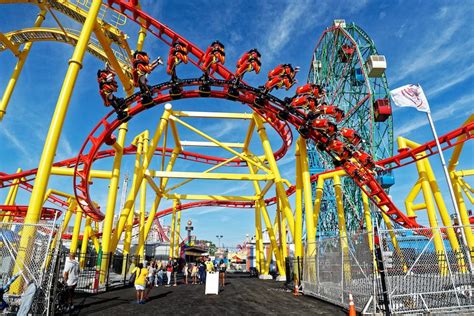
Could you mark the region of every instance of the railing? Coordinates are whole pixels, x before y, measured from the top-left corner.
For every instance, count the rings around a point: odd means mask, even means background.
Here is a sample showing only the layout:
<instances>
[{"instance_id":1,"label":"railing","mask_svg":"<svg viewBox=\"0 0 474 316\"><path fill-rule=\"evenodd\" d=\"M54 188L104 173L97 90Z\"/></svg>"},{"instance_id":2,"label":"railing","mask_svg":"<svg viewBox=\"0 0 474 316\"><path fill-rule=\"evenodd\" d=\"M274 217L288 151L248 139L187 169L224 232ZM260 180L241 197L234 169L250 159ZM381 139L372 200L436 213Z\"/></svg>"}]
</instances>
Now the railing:
<instances>
[{"instance_id":1,"label":"railing","mask_svg":"<svg viewBox=\"0 0 474 316\"><path fill-rule=\"evenodd\" d=\"M42 221L38 224L26 224L19 222L0 222L0 284L5 284L19 271L20 275L10 289L8 293L4 294L4 298L10 306L10 310L17 310L22 302L21 295L30 283L35 283L37 290L36 295L32 305L30 311L36 315L46 314L49 295L49 286L53 272L54 266L53 261L56 248L54 242L54 236L57 231L55 221ZM31 236L31 243L27 251L20 249L20 244L21 236ZM14 286L16 290L15 293L12 292Z\"/></svg>"},{"instance_id":2,"label":"railing","mask_svg":"<svg viewBox=\"0 0 474 316\"><path fill-rule=\"evenodd\" d=\"M468 251L468 247L463 244L459 235L457 243L446 239L434 246L434 236L445 236L446 227L431 230L431 237L426 237L426 231L401 229L395 230L379 230L375 237L367 233L349 233L345 236L320 236L315 244L306 244L307 255L304 260L302 282L304 293L347 308L349 301L348 294L352 293L356 309L360 312L394 314L445 312L454 313L474 310L474 279L471 267L474 250ZM459 231L460 227L455 227L454 231Z\"/></svg>"}]
</instances>

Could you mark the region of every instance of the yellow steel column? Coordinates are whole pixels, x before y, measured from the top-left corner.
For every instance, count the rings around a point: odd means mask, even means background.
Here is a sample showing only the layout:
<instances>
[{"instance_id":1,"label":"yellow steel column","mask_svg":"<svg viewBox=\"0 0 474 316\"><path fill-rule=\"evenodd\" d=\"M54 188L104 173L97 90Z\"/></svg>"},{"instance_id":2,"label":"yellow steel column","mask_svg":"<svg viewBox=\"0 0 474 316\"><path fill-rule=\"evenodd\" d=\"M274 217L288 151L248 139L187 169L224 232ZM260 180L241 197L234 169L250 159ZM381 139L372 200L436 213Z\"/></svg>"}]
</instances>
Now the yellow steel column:
<instances>
[{"instance_id":1,"label":"yellow steel column","mask_svg":"<svg viewBox=\"0 0 474 316\"><path fill-rule=\"evenodd\" d=\"M0 122L6 113L6 110L10 99L15 87L17 81L20 75L33 43L28 41L24 46L22 51L18 57L19 58L9 81L6 88L2 98L0 101ZM34 25L34 27L40 27L45 18L46 10L42 9L38 15Z\"/></svg>"},{"instance_id":2,"label":"yellow steel column","mask_svg":"<svg viewBox=\"0 0 474 316\"><path fill-rule=\"evenodd\" d=\"M301 166L299 146L297 144L296 149L295 158L296 168L296 181L295 204L295 234L293 240L295 247L295 257L303 258L303 226L302 199L302 195L303 185L301 177ZM300 275L295 272L295 275Z\"/></svg>"},{"instance_id":3,"label":"yellow steel column","mask_svg":"<svg viewBox=\"0 0 474 316\"><path fill-rule=\"evenodd\" d=\"M447 268L444 257L445 251L444 246L440 232L434 204L432 197L431 190L424 162L421 160L416 161L416 166L418 170L420 183L421 183L421 188L426 205L428 218L431 229L432 227L433 238L433 242L437 253L440 257L442 259L438 261L439 268L442 275L446 275L447 271ZM408 140L402 137L398 137L399 149L410 147L407 144ZM419 154L416 158L422 158L426 154Z\"/></svg>"},{"instance_id":4,"label":"yellow steel column","mask_svg":"<svg viewBox=\"0 0 474 316\"><path fill-rule=\"evenodd\" d=\"M85 258L87 254L87 249L89 236L91 229L91 219L92 218L88 217L86 218L85 227L83 233L83 238L81 243L80 260L80 268L83 269L85 265Z\"/></svg>"},{"instance_id":5,"label":"yellow steel column","mask_svg":"<svg viewBox=\"0 0 474 316\"><path fill-rule=\"evenodd\" d=\"M447 268L446 264L444 260L444 255L445 251L444 246L440 232L436 215L436 212L431 194L429 181L428 181L424 164L421 160L416 162L420 176L423 195L427 208L427 213L430 225L433 235L434 235L433 240L436 252L438 253L441 258L442 259L438 262L441 274L445 275L447 272Z\"/></svg>"},{"instance_id":6,"label":"yellow steel column","mask_svg":"<svg viewBox=\"0 0 474 316\"><path fill-rule=\"evenodd\" d=\"M446 232L452 249L454 250L458 257L458 263L461 268L461 272L466 272L466 266L464 260L457 237L450 218L449 213L444 202L442 195L437 184L436 178L430 164L428 159L424 159L420 162L424 164L429 184L441 217L443 224L446 228Z\"/></svg>"},{"instance_id":7,"label":"yellow steel column","mask_svg":"<svg viewBox=\"0 0 474 316\"><path fill-rule=\"evenodd\" d=\"M4 205L15 205L15 203L18 191L20 179L15 179L12 181L12 185L10 188L4 203ZM8 215L11 212L7 212L5 216L0 216L2 217L2 221L6 222L10 222L12 218ZM17 168L17 173L21 172L22 168Z\"/></svg>"},{"instance_id":8,"label":"yellow steel column","mask_svg":"<svg viewBox=\"0 0 474 316\"><path fill-rule=\"evenodd\" d=\"M79 71L82 67L83 58L102 2L101 0L93 0L88 14L84 24L72 57L69 62L69 66L61 89L45 142L42 155L38 166L37 175L30 199L28 211L25 220L26 224L37 224L41 215L44 197L49 179L51 167L53 162L69 103ZM36 233L36 229L30 229L22 234L18 251L18 258L14 273L23 270L23 262L28 253L34 239ZM21 286L21 277L11 287L13 293L19 293Z\"/></svg>"},{"instance_id":9,"label":"yellow steel column","mask_svg":"<svg viewBox=\"0 0 474 316\"><path fill-rule=\"evenodd\" d=\"M137 252L144 261L145 257L145 223L146 201L146 195L147 181L143 178L141 185L140 198L140 213L139 236L139 241L137 249ZM149 139L148 130L143 136L143 151L142 149L143 156L148 150L148 145Z\"/></svg>"},{"instance_id":10,"label":"yellow steel column","mask_svg":"<svg viewBox=\"0 0 474 316\"><path fill-rule=\"evenodd\" d=\"M413 202L416 198L421 190L421 179L418 179L414 186L410 191L406 199L405 200L406 212L407 210L407 216L411 217L415 217L417 216L413 207Z\"/></svg>"},{"instance_id":11,"label":"yellow steel column","mask_svg":"<svg viewBox=\"0 0 474 316\"><path fill-rule=\"evenodd\" d=\"M154 201L149 214L145 227L145 239L146 239L152 226L156 211L159 207L162 197L162 195L157 195ZM175 162L178 157L180 149L176 147L174 149L172 153L169 161L166 168L166 172L171 172L174 166ZM169 178L162 178L163 182L162 180L161 190L164 191L168 182Z\"/></svg>"},{"instance_id":12,"label":"yellow steel column","mask_svg":"<svg viewBox=\"0 0 474 316\"><path fill-rule=\"evenodd\" d=\"M319 214L320 212L322 199L324 188L324 177L320 176L319 176L317 181L314 206L313 211L313 221L315 229L317 232L319 218Z\"/></svg>"},{"instance_id":13,"label":"yellow steel column","mask_svg":"<svg viewBox=\"0 0 474 316\"><path fill-rule=\"evenodd\" d=\"M368 242L371 252L373 251L373 229L372 220L370 212L370 207L368 198L366 194L366 193L361 190L364 213L364 216L366 225Z\"/></svg>"},{"instance_id":14,"label":"yellow steel column","mask_svg":"<svg viewBox=\"0 0 474 316\"><path fill-rule=\"evenodd\" d=\"M255 241L255 247L256 267L258 270L258 274L263 274L264 263L263 260L263 246L261 220L260 206L257 204L255 204L255 224L256 228Z\"/></svg>"},{"instance_id":15,"label":"yellow steel column","mask_svg":"<svg viewBox=\"0 0 474 316\"><path fill-rule=\"evenodd\" d=\"M118 232L113 233L112 229L115 211L116 195L117 189L114 194L109 188L108 202L113 203L114 208L107 206L104 222L102 240L102 248L103 254L107 254L114 253L117 246L113 247L113 243L117 242L118 245L119 240L114 239ZM132 187L136 187L137 180L141 167L140 157L143 153L143 138L141 134L137 139L136 146L137 147L134 165L134 173L132 179ZM107 274L109 255L107 255L102 257L100 275L101 276L100 280L101 284L106 280L105 278ZM114 173L118 171L118 177L113 176L111 180L111 187L116 184L118 189L118 184L120 169L114 167ZM121 158L118 160L117 152L113 163L121 164Z\"/></svg>"},{"instance_id":16,"label":"yellow steel column","mask_svg":"<svg viewBox=\"0 0 474 316\"><path fill-rule=\"evenodd\" d=\"M334 186L336 201L338 216L338 226L339 230L340 240L341 249L343 257L343 263L344 279L349 280L351 279L351 270L349 254L349 250L348 239L346 230L346 226L343 202L343 197L342 186L341 181L339 175L334 175L333 180L334 178Z\"/></svg>"},{"instance_id":17,"label":"yellow steel column","mask_svg":"<svg viewBox=\"0 0 474 316\"><path fill-rule=\"evenodd\" d=\"M110 249L115 249L123 231L131 207L134 202L139 190L142 181L144 177L144 172L148 167L151 160L153 156L159 140L166 125L167 125L169 117L171 113L171 104L165 104L165 110L161 118L154 135L150 143L148 151L145 156L142 167L138 170L136 179L136 183L133 184L130 192L119 219L116 230L113 247Z\"/></svg>"},{"instance_id":18,"label":"yellow steel column","mask_svg":"<svg viewBox=\"0 0 474 316\"><path fill-rule=\"evenodd\" d=\"M311 255L315 255L316 245L316 233L314 225L313 217L313 205L311 187L309 168L306 146L305 140L300 136L297 141L297 146L299 147L300 155L300 163L302 175L303 191L304 200L305 206L306 232L307 246L307 254Z\"/></svg>"},{"instance_id":19,"label":"yellow steel column","mask_svg":"<svg viewBox=\"0 0 474 316\"><path fill-rule=\"evenodd\" d=\"M269 237L271 243L274 251L275 251L275 255L279 271L283 271L282 275L286 275L285 267L284 262L284 258L282 255L280 247L278 247L276 237L272 227L272 223L262 196L261 195L261 189L258 181L253 181L255 193L256 196L259 196L259 199L255 201L255 205L259 207L263 216L264 221ZM255 167L248 165L249 170L251 175L256 173Z\"/></svg>"},{"instance_id":20,"label":"yellow steel column","mask_svg":"<svg viewBox=\"0 0 474 316\"><path fill-rule=\"evenodd\" d=\"M81 230L82 218L82 214L83 212L81 208L77 206L76 210L74 228L70 246L70 253L75 253L77 252L77 248L79 237L80 232Z\"/></svg>"},{"instance_id":21,"label":"yellow steel column","mask_svg":"<svg viewBox=\"0 0 474 316\"><path fill-rule=\"evenodd\" d=\"M275 182L276 190L280 208L285 212L285 215L292 238L295 236L294 229L294 219L290 204L284 188L282 179L269 141L262 119L258 115L254 114L254 120L256 124L258 133L261 140L267 162L268 162L270 169L273 174L275 178Z\"/></svg>"},{"instance_id":22,"label":"yellow steel column","mask_svg":"<svg viewBox=\"0 0 474 316\"><path fill-rule=\"evenodd\" d=\"M116 204L117 192L118 192L120 176L120 171L123 154L123 149L125 142L127 130L127 123L122 123L119 128L118 135L116 143L118 148L115 153L112 169L112 176L109 183L109 188L105 213L105 216L103 224L102 239L102 247L103 253L111 253L116 250L111 248L111 240L113 237L113 226ZM109 256L103 256L101 267L102 272L101 275L105 275L105 270L108 266Z\"/></svg>"},{"instance_id":23,"label":"yellow steel column","mask_svg":"<svg viewBox=\"0 0 474 316\"><path fill-rule=\"evenodd\" d=\"M284 213L281 213L282 218L281 221L281 233L282 231L281 240L281 251L282 263L284 267L285 265L285 259L287 256L287 234L286 219ZM286 275L286 271L284 274Z\"/></svg>"},{"instance_id":24,"label":"yellow steel column","mask_svg":"<svg viewBox=\"0 0 474 316\"><path fill-rule=\"evenodd\" d=\"M129 255L130 253L131 244L132 238L132 233L134 218L134 214L135 208L133 205L132 208L127 219L127 226L126 226L124 239L123 252L124 256Z\"/></svg>"},{"instance_id":25,"label":"yellow steel column","mask_svg":"<svg viewBox=\"0 0 474 316\"><path fill-rule=\"evenodd\" d=\"M174 258L179 258L180 256L179 252L180 242L180 232L181 216L181 212L180 210L177 214L176 223L175 237L174 241L175 247L175 253Z\"/></svg>"},{"instance_id":26,"label":"yellow steel column","mask_svg":"<svg viewBox=\"0 0 474 316\"><path fill-rule=\"evenodd\" d=\"M171 225L170 234L170 243L169 254L169 258L173 259L174 257L174 245L175 233L176 219L176 215L177 201L175 198L173 201L173 208Z\"/></svg>"},{"instance_id":27,"label":"yellow steel column","mask_svg":"<svg viewBox=\"0 0 474 316\"><path fill-rule=\"evenodd\" d=\"M469 249L474 249L474 238L469 220L467 208L462 194L460 185L458 181L453 181L453 188L455 195L459 208L461 218L459 222L460 226L462 223ZM474 254L471 250L471 260L474 261Z\"/></svg>"}]
</instances>

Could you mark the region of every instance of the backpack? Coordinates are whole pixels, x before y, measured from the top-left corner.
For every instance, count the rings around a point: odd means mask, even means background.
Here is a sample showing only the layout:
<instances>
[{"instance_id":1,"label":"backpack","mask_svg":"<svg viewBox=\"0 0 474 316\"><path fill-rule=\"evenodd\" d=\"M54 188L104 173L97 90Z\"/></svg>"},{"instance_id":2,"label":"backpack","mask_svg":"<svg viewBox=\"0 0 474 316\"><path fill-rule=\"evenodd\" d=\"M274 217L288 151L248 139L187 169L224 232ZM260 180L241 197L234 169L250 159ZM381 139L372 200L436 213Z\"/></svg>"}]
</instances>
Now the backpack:
<instances>
[{"instance_id":1,"label":"backpack","mask_svg":"<svg viewBox=\"0 0 474 316\"><path fill-rule=\"evenodd\" d=\"M134 285L137 275L137 271L139 271L139 273L141 273L141 269L137 270L135 270L131 275L129 279L129 285L132 285L130 286Z\"/></svg>"}]
</instances>

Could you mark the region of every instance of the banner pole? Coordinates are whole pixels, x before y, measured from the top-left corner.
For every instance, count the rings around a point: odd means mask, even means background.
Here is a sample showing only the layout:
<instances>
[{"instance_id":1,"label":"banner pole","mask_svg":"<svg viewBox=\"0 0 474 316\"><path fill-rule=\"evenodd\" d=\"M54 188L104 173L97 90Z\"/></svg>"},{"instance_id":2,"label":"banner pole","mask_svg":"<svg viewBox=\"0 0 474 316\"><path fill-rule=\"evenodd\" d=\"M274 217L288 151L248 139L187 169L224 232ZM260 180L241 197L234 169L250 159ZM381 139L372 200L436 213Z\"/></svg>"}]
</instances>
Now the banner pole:
<instances>
[{"instance_id":1,"label":"banner pole","mask_svg":"<svg viewBox=\"0 0 474 316\"><path fill-rule=\"evenodd\" d=\"M460 212L456 200L450 176L446 166L446 164L441 146L439 142L437 133L435 129L434 123L431 116L430 111L426 112L431 129L439 152L439 155L443 169L448 186L452 202L460 226L462 225L460 221L461 221ZM468 247L467 240L463 229L461 229L461 234L464 244ZM472 272L472 263L469 255L469 264Z\"/></svg>"}]
</instances>

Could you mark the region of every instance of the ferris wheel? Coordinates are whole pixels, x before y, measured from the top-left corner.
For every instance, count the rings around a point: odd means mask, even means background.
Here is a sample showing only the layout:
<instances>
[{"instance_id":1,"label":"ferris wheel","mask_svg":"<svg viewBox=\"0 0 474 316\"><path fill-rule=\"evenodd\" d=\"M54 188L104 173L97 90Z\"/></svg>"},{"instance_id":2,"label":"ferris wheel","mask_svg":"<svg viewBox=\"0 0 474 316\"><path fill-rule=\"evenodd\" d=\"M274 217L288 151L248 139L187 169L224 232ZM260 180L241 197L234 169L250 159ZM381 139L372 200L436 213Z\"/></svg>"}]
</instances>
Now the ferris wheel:
<instances>
[{"instance_id":1,"label":"ferris wheel","mask_svg":"<svg viewBox=\"0 0 474 316\"><path fill-rule=\"evenodd\" d=\"M371 154L375 161L392 156L393 150L393 139L392 120L388 86L385 74L386 62L384 55L379 55L373 41L361 28L353 23L348 24L343 20L335 20L333 26L325 30L321 36L314 52L309 74L308 81L319 85L326 90L326 103L336 105L345 111L345 117L339 125L356 130L364 141L363 146L364 151ZM362 215L363 209L360 190L350 178L344 178L344 207L346 211L346 221L348 230L358 229L362 224ZM337 231L337 225L334 201L334 193L329 183L324 192L323 201L320 213L318 231ZM325 153L318 150L310 140L307 145L310 153L310 166L314 173L334 169L333 159ZM387 189L393 182L393 178L390 174L380 178L382 186Z\"/></svg>"}]
</instances>

